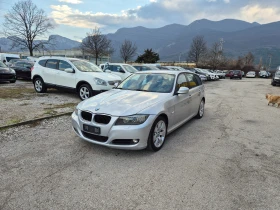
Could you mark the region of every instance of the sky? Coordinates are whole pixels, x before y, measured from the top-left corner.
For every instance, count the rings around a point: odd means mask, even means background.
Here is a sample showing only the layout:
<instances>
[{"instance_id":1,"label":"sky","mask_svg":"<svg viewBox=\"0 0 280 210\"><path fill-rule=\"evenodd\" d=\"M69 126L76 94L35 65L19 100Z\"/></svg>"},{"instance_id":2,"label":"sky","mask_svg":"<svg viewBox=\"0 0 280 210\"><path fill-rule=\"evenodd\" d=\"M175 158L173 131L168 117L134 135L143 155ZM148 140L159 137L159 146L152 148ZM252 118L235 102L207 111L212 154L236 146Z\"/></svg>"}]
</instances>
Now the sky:
<instances>
[{"instance_id":1,"label":"sky","mask_svg":"<svg viewBox=\"0 0 280 210\"><path fill-rule=\"evenodd\" d=\"M79 41L85 37L87 32L97 27L105 34L109 33L113 33L120 28L125 27L131 27L142 26L150 28L158 28L166 25L175 23L187 25L196 20L205 18L211 20L216 21L224 19L237 19L249 22L257 22L263 24L278 21L280 21L280 0L118 0L32 0L38 7L44 10L49 18L55 23L55 27L49 34L56 34ZM0 0L0 27L2 27L5 13L9 11L10 9L18 0Z\"/></svg>"}]
</instances>

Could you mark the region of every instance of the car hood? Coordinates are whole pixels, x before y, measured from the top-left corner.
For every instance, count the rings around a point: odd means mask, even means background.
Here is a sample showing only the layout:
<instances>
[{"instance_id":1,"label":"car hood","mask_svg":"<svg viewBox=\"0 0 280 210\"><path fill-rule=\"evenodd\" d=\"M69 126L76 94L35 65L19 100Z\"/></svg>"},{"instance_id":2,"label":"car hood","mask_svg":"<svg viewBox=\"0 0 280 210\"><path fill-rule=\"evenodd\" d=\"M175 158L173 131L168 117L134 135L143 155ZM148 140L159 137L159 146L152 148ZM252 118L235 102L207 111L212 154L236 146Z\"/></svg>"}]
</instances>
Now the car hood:
<instances>
[{"instance_id":1,"label":"car hood","mask_svg":"<svg viewBox=\"0 0 280 210\"><path fill-rule=\"evenodd\" d=\"M114 116L127 116L139 113L141 111L159 102L164 100L168 97L169 93L157 93L151 92L135 91L127 90L113 89L86 100L82 102L78 105L78 109L82 110L86 110L95 113L104 114L108 114Z\"/></svg>"},{"instance_id":2,"label":"car hood","mask_svg":"<svg viewBox=\"0 0 280 210\"><path fill-rule=\"evenodd\" d=\"M0 67L0 73L14 73L11 68L7 67L8 68L4 67Z\"/></svg>"},{"instance_id":3,"label":"car hood","mask_svg":"<svg viewBox=\"0 0 280 210\"><path fill-rule=\"evenodd\" d=\"M83 74L90 76L88 77L93 77L101 79L107 81L121 80L119 81L123 80L118 76L114 74L102 72L83 72Z\"/></svg>"}]
</instances>

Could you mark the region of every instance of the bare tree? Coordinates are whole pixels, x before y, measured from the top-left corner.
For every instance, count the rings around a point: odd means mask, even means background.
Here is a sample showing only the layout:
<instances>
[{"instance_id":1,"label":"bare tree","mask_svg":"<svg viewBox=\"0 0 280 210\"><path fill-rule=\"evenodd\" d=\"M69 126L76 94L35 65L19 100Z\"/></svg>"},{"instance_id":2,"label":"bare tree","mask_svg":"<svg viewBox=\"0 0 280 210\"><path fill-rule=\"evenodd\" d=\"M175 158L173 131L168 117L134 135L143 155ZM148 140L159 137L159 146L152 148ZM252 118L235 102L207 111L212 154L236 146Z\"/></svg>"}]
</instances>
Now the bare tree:
<instances>
[{"instance_id":1,"label":"bare tree","mask_svg":"<svg viewBox=\"0 0 280 210\"><path fill-rule=\"evenodd\" d=\"M44 41L34 40L37 38L42 38L48 31L54 27L50 20L45 13L44 10L40 9L30 0L23 0L16 3L9 12L5 16L5 20L3 26L3 32L5 36L13 42L12 49L16 47L20 47L22 49L28 49L32 57L33 55L33 51L36 50L49 43L49 41Z\"/></svg>"},{"instance_id":2,"label":"bare tree","mask_svg":"<svg viewBox=\"0 0 280 210\"><path fill-rule=\"evenodd\" d=\"M250 51L245 57L245 61L246 59L245 64L248 65L252 66L254 62L254 58L255 60L254 56Z\"/></svg>"},{"instance_id":3,"label":"bare tree","mask_svg":"<svg viewBox=\"0 0 280 210\"><path fill-rule=\"evenodd\" d=\"M203 56L205 56L207 52L207 46L206 41L205 41L203 36L196 36L195 38L194 36L192 43L191 48L188 54L188 59L195 62L197 66Z\"/></svg>"},{"instance_id":4,"label":"bare tree","mask_svg":"<svg viewBox=\"0 0 280 210\"><path fill-rule=\"evenodd\" d=\"M220 48L220 43L216 42L216 44L215 42L210 50L209 50L207 58L208 62L208 63L211 67L213 69L217 69L221 63L223 63L224 58L223 57L223 53Z\"/></svg>"},{"instance_id":5,"label":"bare tree","mask_svg":"<svg viewBox=\"0 0 280 210\"><path fill-rule=\"evenodd\" d=\"M124 41L120 48L120 55L122 59L123 59L125 63L130 59L135 56L137 49L137 47L135 43L134 44L130 41L128 40L124 40Z\"/></svg>"},{"instance_id":6,"label":"bare tree","mask_svg":"<svg viewBox=\"0 0 280 210\"><path fill-rule=\"evenodd\" d=\"M98 58L99 58L105 55L109 55L113 53L115 51L114 50L111 45L111 40L108 39L105 35L101 34L100 30L97 28L95 28L95 29L88 33L87 32L87 37L83 40L80 47L83 52L86 53L90 54L94 56L96 60L96 66L97 64Z\"/></svg>"}]
</instances>

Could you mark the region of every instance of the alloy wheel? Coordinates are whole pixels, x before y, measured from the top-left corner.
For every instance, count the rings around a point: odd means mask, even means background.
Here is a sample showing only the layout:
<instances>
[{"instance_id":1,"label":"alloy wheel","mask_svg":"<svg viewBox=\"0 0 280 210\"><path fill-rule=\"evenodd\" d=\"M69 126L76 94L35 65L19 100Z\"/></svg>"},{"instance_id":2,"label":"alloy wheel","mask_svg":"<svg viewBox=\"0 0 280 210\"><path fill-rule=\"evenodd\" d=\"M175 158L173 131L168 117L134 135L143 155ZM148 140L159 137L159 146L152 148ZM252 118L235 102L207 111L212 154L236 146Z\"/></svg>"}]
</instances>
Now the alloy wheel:
<instances>
[{"instance_id":1,"label":"alloy wheel","mask_svg":"<svg viewBox=\"0 0 280 210\"><path fill-rule=\"evenodd\" d=\"M41 81L42 80L36 80L35 83L35 88L37 92L41 92L43 87L43 85Z\"/></svg>"},{"instance_id":2,"label":"alloy wheel","mask_svg":"<svg viewBox=\"0 0 280 210\"><path fill-rule=\"evenodd\" d=\"M82 87L80 90L80 97L84 100L89 98L90 96L90 92L87 87Z\"/></svg>"},{"instance_id":3,"label":"alloy wheel","mask_svg":"<svg viewBox=\"0 0 280 210\"><path fill-rule=\"evenodd\" d=\"M199 114L201 118L202 117L204 113L204 101L202 100L200 104L199 110Z\"/></svg>"},{"instance_id":4,"label":"alloy wheel","mask_svg":"<svg viewBox=\"0 0 280 210\"><path fill-rule=\"evenodd\" d=\"M162 146L164 142L166 134L166 125L164 121L162 120L160 120L156 125L154 129L153 136L153 142L155 147L158 148Z\"/></svg>"}]
</instances>

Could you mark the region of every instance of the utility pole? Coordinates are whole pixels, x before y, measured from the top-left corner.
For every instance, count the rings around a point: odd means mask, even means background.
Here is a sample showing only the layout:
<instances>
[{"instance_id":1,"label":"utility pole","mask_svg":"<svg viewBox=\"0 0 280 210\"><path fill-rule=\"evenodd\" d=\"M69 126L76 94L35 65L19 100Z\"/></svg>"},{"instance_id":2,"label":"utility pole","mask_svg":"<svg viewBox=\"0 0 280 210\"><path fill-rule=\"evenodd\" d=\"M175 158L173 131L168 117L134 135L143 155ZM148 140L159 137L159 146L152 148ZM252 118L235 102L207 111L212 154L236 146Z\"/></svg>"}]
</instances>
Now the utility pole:
<instances>
[{"instance_id":1,"label":"utility pole","mask_svg":"<svg viewBox=\"0 0 280 210\"><path fill-rule=\"evenodd\" d=\"M181 61L181 56L183 52L182 51L179 55L179 64Z\"/></svg>"},{"instance_id":2,"label":"utility pole","mask_svg":"<svg viewBox=\"0 0 280 210\"><path fill-rule=\"evenodd\" d=\"M272 56L273 55L269 54L270 61L269 62L268 70L269 72L270 68L272 60Z\"/></svg>"},{"instance_id":3,"label":"utility pole","mask_svg":"<svg viewBox=\"0 0 280 210\"><path fill-rule=\"evenodd\" d=\"M218 59L221 59L221 55L223 51L223 48L224 40L222 37L220 40L219 53Z\"/></svg>"}]
</instances>

